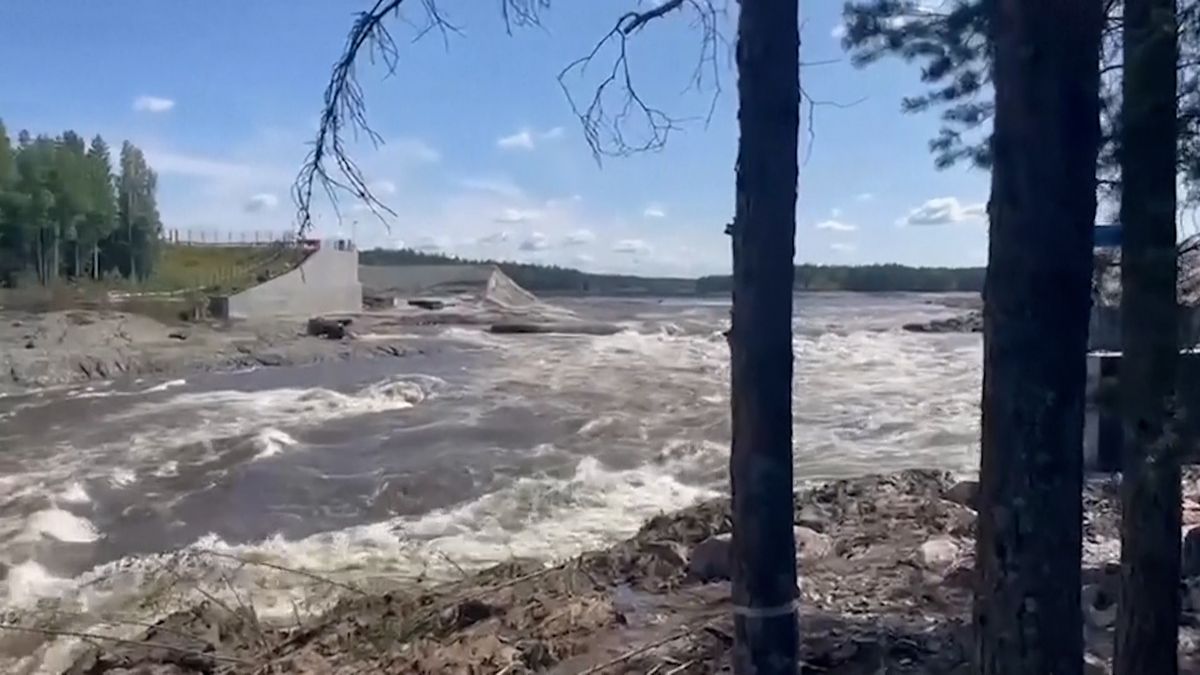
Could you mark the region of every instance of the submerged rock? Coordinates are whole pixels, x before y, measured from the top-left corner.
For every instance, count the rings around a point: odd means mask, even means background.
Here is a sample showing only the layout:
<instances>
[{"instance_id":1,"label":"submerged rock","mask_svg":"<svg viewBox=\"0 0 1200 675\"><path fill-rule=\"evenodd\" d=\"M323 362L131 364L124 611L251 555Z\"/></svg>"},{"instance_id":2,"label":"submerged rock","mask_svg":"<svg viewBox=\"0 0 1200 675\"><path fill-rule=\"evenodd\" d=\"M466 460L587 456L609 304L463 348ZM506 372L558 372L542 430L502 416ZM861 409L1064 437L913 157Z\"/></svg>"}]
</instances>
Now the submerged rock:
<instances>
[{"instance_id":1,"label":"submerged rock","mask_svg":"<svg viewBox=\"0 0 1200 675\"><path fill-rule=\"evenodd\" d=\"M613 335L623 330L615 324L572 322L550 322L544 323L504 322L491 325L490 332L494 334L556 334Z\"/></svg>"},{"instance_id":2,"label":"submerged rock","mask_svg":"<svg viewBox=\"0 0 1200 675\"><path fill-rule=\"evenodd\" d=\"M321 317L315 317L309 319L307 323L307 333L309 336L320 337L333 340L341 340L350 336L348 326L353 322L349 319L332 319Z\"/></svg>"},{"instance_id":3,"label":"submerged rock","mask_svg":"<svg viewBox=\"0 0 1200 675\"><path fill-rule=\"evenodd\" d=\"M444 309L447 305L446 301L435 299L411 299L407 301L408 305L422 309L431 310L439 310Z\"/></svg>"},{"instance_id":4,"label":"submerged rock","mask_svg":"<svg viewBox=\"0 0 1200 675\"><path fill-rule=\"evenodd\" d=\"M720 580L727 580L732 578L732 540L730 534L719 534L708 538L693 548L688 561L688 570L689 576L700 582L706 582Z\"/></svg>"},{"instance_id":5,"label":"submerged rock","mask_svg":"<svg viewBox=\"0 0 1200 675\"><path fill-rule=\"evenodd\" d=\"M978 311L973 311L966 314L945 319L940 319L923 322L916 322L904 324L903 329L908 332L927 333L981 333L983 329L983 313Z\"/></svg>"},{"instance_id":6,"label":"submerged rock","mask_svg":"<svg viewBox=\"0 0 1200 675\"><path fill-rule=\"evenodd\" d=\"M806 562L819 560L828 557L833 551L833 542L831 537L804 526L796 526L793 528L798 560Z\"/></svg>"},{"instance_id":7,"label":"submerged rock","mask_svg":"<svg viewBox=\"0 0 1200 675\"><path fill-rule=\"evenodd\" d=\"M972 480L964 480L954 484L943 493L942 498L948 501L965 506L973 510L977 510L977 503L979 491L979 485L978 481Z\"/></svg>"}]
</instances>

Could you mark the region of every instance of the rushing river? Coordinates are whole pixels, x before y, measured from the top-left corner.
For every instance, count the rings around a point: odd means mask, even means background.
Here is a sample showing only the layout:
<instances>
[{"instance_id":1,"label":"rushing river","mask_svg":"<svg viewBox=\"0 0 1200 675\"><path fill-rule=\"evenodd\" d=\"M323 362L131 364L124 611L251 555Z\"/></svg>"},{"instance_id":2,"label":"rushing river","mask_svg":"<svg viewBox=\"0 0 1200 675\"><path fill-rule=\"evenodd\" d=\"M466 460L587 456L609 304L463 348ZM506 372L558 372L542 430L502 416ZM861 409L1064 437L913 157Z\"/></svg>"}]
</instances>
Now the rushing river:
<instances>
[{"instance_id":1,"label":"rushing river","mask_svg":"<svg viewBox=\"0 0 1200 675\"><path fill-rule=\"evenodd\" d=\"M566 303L583 317L620 322L626 330L613 336L491 336L476 328L446 327L434 348L412 357L62 389L0 399L0 615L55 610L78 618L70 627L89 627L86 617L142 611L169 573L176 604L192 601L181 581L240 587L263 614L289 616L316 594L312 578L173 552L212 550L358 582L442 574L520 556L560 557L627 537L648 517L723 492L728 464L728 349L721 332L729 320L727 302L590 300ZM823 479L921 466L971 473L976 468L981 350L979 336L911 334L897 330L900 323L953 314L923 295L799 295L796 302L795 463L797 480ZM0 671L37 665L52 673L67 657L70 643L34 644L0 642Z\"/></svg>"}]
</instances>

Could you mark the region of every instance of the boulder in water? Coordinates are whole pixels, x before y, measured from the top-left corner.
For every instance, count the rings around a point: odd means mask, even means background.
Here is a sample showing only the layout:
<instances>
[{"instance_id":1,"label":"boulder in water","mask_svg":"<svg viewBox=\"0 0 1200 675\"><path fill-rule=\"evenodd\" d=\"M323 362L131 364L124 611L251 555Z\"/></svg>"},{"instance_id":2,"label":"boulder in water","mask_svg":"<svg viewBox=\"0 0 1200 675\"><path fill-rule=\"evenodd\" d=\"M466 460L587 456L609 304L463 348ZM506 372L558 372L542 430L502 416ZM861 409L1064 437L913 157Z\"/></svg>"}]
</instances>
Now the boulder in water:
<instances>
[{"instance_id":1,"label":"boulder in water","mask_svg":"<svg viewBox=\"0 0 1200 675\"><path fill-rule=\"evenodd\" d=\"M793 529L798 560L805 562L818 560L828 557L833 551L833 542L831 537L804 526L795 526Z\"/></svg>"},{"instance_id":2,"label":"boulder in water","mask_svg":"<svg viewBox=\"0 0 1200 675\"><path fill-rule=\"evenodd\" d=\"M942 498L955 503L977 510L977 504L979 489L979 485L978 481L970 480L964 480L957 483L952 486L943 493Z\"/></svg>"},{"instance_id":3,"label":"boulder in water","mask_svg":"<svg viewBox=\"0 0 1200 675\"><path fill-rule=\"evenodd\" d=\"M688 563L688 572L690 577L702 582L732 579L732 539L730 534L719 534L710 537L701 542L692 549Z\"/></svg>"},{"instance_id":4,"label":"boulder in water","mask_svg":"<svg viewBox=\"0 0 1200 675\"><path fill-rule=\"evenodd\" d=\"M513 321L493 324L490 328L490 332L494 334L571 334L594 335L613 335L621 331L620 327L613 324L573 322L550 322L542 323Z\"/></svg>"},{"instance_id":5,"label":"boulder in water","mask_svg":"<svg viewBox=\"0 0 1200 675\"><path fill-rule=\"evenodd\" d=\"M903 326L904 331L923 333L981 333L983 329L983 316L981 311L973 311L960 316L917 323L908 323Z\"/></svg>"},{"instance_id":6,"label":"boulder in water","mask_svg":"<svg viewBox=\"0 0 1200 675\"><path fill-rule=\"evenodd\" d=\"M307 334L311 336L324 338L334 340L339 340L349 337L348 325L352 323L352 319L332 319L321 317L313 317L308 320L307 327Z\"/></svg>"},{"instance_id":7,"label":"boulder in water","mask_svg":"<svg viewBox=\"0 0 1200 675\"><path fill-rule=\"evenodd\" d=\"M408 299L408 305L422 309L431 310L439 310L444 309L447 305L446 301L435 299Z\"/></svg>"}]
</instances>

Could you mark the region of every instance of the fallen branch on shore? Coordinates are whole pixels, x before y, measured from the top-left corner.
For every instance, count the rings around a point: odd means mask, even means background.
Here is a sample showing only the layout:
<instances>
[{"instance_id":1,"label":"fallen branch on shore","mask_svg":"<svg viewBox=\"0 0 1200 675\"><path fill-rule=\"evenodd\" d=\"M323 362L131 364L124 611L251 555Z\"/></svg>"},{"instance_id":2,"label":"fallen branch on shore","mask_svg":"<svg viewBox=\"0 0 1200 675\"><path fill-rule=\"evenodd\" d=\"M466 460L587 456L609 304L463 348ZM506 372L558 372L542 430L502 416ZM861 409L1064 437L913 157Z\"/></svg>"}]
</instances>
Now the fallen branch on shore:
<instances>
[{"instance_id":1,"label":"fallen branch on shore","mask_svg":"<svg viewBox=\"0 0 1200 675\"><path fill-rule=\"evenodd\" d=\"M13 624L0 624L0 630L4 630L35 633L50 637L71 637L91 641L106 642L148 650L159 649L176 653L204 660L247 666L257 665L252 661L217 653L185 648L163 643L140 640L134 640L94 633L43 628Z\"/></svg>"}]
</instances>

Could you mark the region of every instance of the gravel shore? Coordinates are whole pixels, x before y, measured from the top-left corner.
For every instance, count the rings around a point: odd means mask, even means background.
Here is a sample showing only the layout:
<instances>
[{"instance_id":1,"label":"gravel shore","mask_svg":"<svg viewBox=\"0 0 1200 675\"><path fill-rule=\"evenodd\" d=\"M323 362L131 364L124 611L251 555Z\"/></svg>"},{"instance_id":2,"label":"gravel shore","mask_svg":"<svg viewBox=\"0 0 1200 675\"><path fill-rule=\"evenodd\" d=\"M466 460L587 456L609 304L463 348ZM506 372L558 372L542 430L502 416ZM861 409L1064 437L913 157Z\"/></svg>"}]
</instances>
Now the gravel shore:
<instances>
[{"instance_id":1,"label":"gravel shore","mask_svg":"<svg viewBox=\"0 0 1200 675\"><path fill-rule=\"evenodd\" d=\"M607 550L587 553L551 566L520 559L447 583L350 592L333 609L289 626L262 626L249 608L232 609L209 602L168 617L134 643L99 645L79 659L70 673L91 675L137 672L185 675L211 672L216 658L227 672L341 674L368 672L554 674L730 673L732 637L728 555L729 501L722 498L649 520L634 537ZM970 608L973 573L973 485L932 470L837 481L798 492L795 515L804 673L851 675L894 673L965 675L971 672ZM1117 485L1109 478L1091 480L1085 489L1083 582L1087 673L1109 673L1117 570ZM1185 625L1180 642L1181 672L1197 673L1197 630ZM1196 470L1185 476L1185 528L1200 522ZM1188 617L1196 604L1184 597Z\"/></svg>"}]
</instances>

